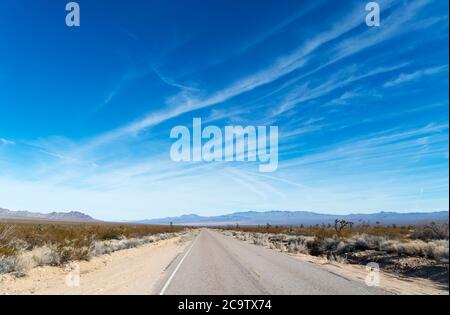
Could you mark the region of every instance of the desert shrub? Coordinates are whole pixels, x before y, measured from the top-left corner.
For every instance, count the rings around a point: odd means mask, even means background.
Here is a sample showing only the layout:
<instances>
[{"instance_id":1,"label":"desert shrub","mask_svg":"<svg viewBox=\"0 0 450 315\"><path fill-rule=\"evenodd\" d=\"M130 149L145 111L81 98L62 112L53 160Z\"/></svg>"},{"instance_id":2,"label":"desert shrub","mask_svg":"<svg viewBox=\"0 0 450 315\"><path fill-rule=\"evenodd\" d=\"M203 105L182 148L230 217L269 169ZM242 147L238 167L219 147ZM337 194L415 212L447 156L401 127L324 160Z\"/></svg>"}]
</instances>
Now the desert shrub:
<instances>
[{"instance_id":1,"label":"desert shrub","mask_svg":"<svg viewBox=\"0 0 450 315\"><path fill-rule=\"evenodd\" d=\"M427 225L417 226L411 234L411 238L416 239L425 240L423 241L434 240L448 240L449 238L449 225L447 224L437 224L433 222L431 224Z\"/></svg>"},{"instance_id":2,"label":"desert shrub","mask_svg":"<svg viewBox=\"0 0 450 315\"><path fill-rule=\"evenodd\" d=\"M125 224L78 223L23 223L19 222L14 224L6 223L0 223L0 246L10 242L13 238L19 240L31 248L42 246L49 244L60 244L69 241L76 243L90 242L94 240L100 240L121 239L122 237L131 238L138 238L150 235L179 232L186 228L179 226L139 225Z\"/></svg>"},{"instance_id":3,"label":"desert shrub","mask_svg":"<svg viewBox=\"0 0 450 315\"><path fill-rule=\"evenodd\" d=\"M370 234L357 232L353 234L349 234L345 237L339 237L335 234L330 237L324 237L327 233L311 236L278 233L274 234L262 232L267 228L256 229L260 232L250 232L244 227L239 227L239 230L230 232L225 229L224 233L241 240L250 241L254 244L292 253L307 253L316 256L326 256L330 259L336 261L342 261L350 253L369 250L382 251L401 256L424 257L438 261L448 261L449 253L449 245L448 240L435 240L425 241L418 239L411 239L406 232L410 233L414 230L410 227L396 227L398 226L387 227L377 226L357 230L362 231L370 232ZM384 235L385 230L391 231ZM345 234L343 228L340 234ZM321 227L322 231L328 229ZM277 226L276 231L280 230ZM250 231L255 228L249 228Z\"/></svg>"},{"instance_id":4,"label":"desert shrub","mask_svg":"<svg viewBox=\"0 0 450 315\"><path fill-rule=\"evenodd\" d=\"M14 273L18 276L23 276L28 269L48 263L51 263L55 256L53 251L52 253L50 249L44 249L42 250L37 249L30 251L22 250L15 255L8 256L4 256L0 257L0 274L5 273Z\"/></svg>"},{"instance_id":5,"label":"desert shrub","mask_svg":"<svg viewBox=\"0 0 450 315\"><path fill-rule=\"evenodd\" d=\"M448 260L449 256L449 242L445 240L439 240L435 241L425 242L421 240L415 240L407 242L402 242L390 240L385 242L382 247L382 249L389 253L393 253L397 254L401 256L412 256L425 257L437 260L438 261L444 260Z\"/></svg>"},{"instance_id":6,"label":"desert shrub","mask_svg":"<svg viewBox=\"0 0 450 315\"><path fill-rule=\"evenodd\" d=\"M282 242L286 241L288 236L284 234L273 234L268 237L268 240L271 242Z\"/></svg>"},{"instance_id":7,"label":"desert shrub","mask_svg":"<svg viewBox=\"0 0 450 315\"><path fill-rule=\"evenodd\" d=\"M383 243L387 240L386 236L372 235L366 234L362 234L358 236L360 237L359 238L363 239L366 244L368 249L380 250L381 247Z\"/></svg>"},{"instance_id":8,"label":"desert shrub","mask_svg":"<svg viewBox=\"0 0 450 315\"><path fill-rule=\"evenodd\" d=\"M347 263L347 259L344 257L334 253L330 253L327 255L327 259L331 262L343 263Z\"/></svg>"},{"instance_id":9,"label":"desert shrub","mask_svg":"<svg viewBox=\"0 0 450 315\"><path fill-rule=\"evenodd\" d=\"M93 256L97 256L105 254L109 254L113 252L113 248L111 244L111 241L98 241L94 242L91 252L92 257Z\"/></svg>"},{"instance_id":10,"label":"desert shrub","mask_svg":"<svg viewBox=\"0 0 450 315\"><path fill-rule=\"evenodd\" d=\"M320 249L322 252L335 251L340 241L340 239L336 237L334 238L325 238L325 239L321 241L320 248Z\"/></svg>"},{"instance_id":11,"label":"desert shrub","mask_svg":"<svg viewBox=\"0 0 450 315\"><path fill-rule=\"evenodd\" d=\"M36 266L51 265L59 265L72 260L87 260L96 255L138 246L147 243L169 238L184 230L184 227L174 226L135 225L127 224L75 223L34 222L18 222L14 223L0 223L0 273L13 272L20 274L25 270Z\"/></svg>"},{"instance_id":12,"label":"desert shrub","mask_svg":"<svg viewBox=\"0 0 450 315\"><path fill-rule=\"evenodd\" d=\"M253 243L257 245L263 246L267 246L268 244L269 243L267 234L259 233L257 233L253 235Z\"/></svg>"},{"instance_id":13,"label":"desert shrub","mask_svg":"<svg viewBox=\"0 0 450 315\"><path fill-rule=\"evenodd\" d=\"M335 227L333 224L304 226L273 226L269 225L263 226L225 226L220 229L232 231L231 233L243 232L252 233L261 233L271 235L291 235L315 237L321 239L332 238L338 236L342 239L346 239L358 234L362 234L385 237L391 239L399 239L407 237L414 229L408 226L386 225L351 224L351 222L343 222L338 221L339 226Z\"/></svg>"},{"instance_id":14,"label":"desert shrub","mask_svg":"<svg viewBox=\"0 0 450 315\"><path fill-rule=\"evenodd\" d=\"M16 247L13 240L12 235L14 229L13 225L0 224L0 256L11 256L15 254L16 252Z\"/></svg>"},{"instance_id":15,"label":"desert shrub","mask_svg":"<svg viewBox=\"0 0 450 315\"><path fill-rule=\"evenodd\" d=\"M309 243L308 249L310 254L314 256L318 256L322 254L323 252L321 247L322 243L322 240L318 238L315 238L313 242Z\"/></svg>"},{"instance_id":16,"label":"desert shrub","mask_svg":"<svg viewBox=\"0 0 450 315\"><path fill-rule=\"evenodd\" d=\"M0 242L6 241L10 239L14 229L14 226L12 225L0 224Z\"/></svg>"},{"instance_id":17,"label":"desert shrub","mask_svg":"<svg viewBox=\"0 0 450 315\"><path fill-rule=\"evenodd\" d=\"M286 245L284 243L280 242L276 242L275 244L275 248L283 252L286 251L287 251Z\"/></svg>"},{"instance_id":18,"label":"desert shrub","mask_svg":"<svg viewBox=\"0 0 450 315\"><path fill-rule=\"evenodd\" d=\"M36 266L55 265L59 265L61 262L60 257L57 252L55 247L53 246L42 246L44 247L39 247L34 249L29 252L33 261L33 267Z\"/></svg>"},{"instance_id":19,"label":"desert shrub","mask_svg":"<svg viewBox=\"0 0 450 315\"><path fill-rule=\"evenodd\" d=\"M293 253L299 253L308 254L309 252L305 242L298 241L295 240L288 243L288 247L287 248L288 252Z\"/></svg>"},{"instance_id":20,"label":"desert shrub","mask_svg":"<svg viewBox=\"0 0 450 315\"><path fill-rule=\"evenodd\" d=\"M57 252L60 258L61 263L64 263L73 260L89 260L91 251L91 247L84 247L62 246L58 246L57 248Z\"/></svg>"},{"instance_id":21,"label":"desert shrub","mask_svg":"<svg viewBox=\"0 0 450 315\"><path fill-rule=\"evenodd\" d=\"M447 261L448 263L449 257L449 244L448 240L437 240L435 241L429 242L426 250L427 256L434 259L438 261Z\"/></svg>"},{"instance_id":22,"label":"desert shrub","mask_svg":"<svg viewBox=\"0 0 450 315\"><path fill-rule=\"evenodd\" d=\"M16 271L18 268L18 260L16 256L0 256L0 274L4 273L8 273Z\"/></svg>"}]
</instances>

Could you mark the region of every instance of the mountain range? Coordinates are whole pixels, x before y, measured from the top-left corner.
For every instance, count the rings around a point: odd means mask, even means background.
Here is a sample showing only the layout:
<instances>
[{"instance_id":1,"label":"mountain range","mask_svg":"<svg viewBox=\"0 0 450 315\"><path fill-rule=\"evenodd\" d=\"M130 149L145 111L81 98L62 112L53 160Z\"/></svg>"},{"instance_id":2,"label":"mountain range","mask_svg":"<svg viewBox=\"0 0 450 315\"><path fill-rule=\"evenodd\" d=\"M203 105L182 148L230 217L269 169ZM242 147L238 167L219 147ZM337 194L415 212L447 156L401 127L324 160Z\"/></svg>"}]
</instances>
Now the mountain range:
<instances>
[{"instance_id":1,"label":"mountain range","mask_svg":"<svg viewBox=\"0 0 450 315\"><path fill-rule=\"evenodd\" d=\"M247 211L215 216L201 216L194 214L184 215L176 217L169 217L157 219L142 220L133 223L152 224L164 224L193 225L209 226L214 225L233 225L237 224L244 225L263 225L268 223L274 225L308 225L333 223L337 219L350 221L359 224L363 223L372 224L415 224L435 221L439 222L444 221L448 222L449 218L449 211L400 213L394 212L380 212L368 214L354 214L342 215L324 214L306 211L269 211L265 212Z\"/></svg>"},{"instance_id":2,"label":"mountain range","mask_svg":"<svg viewBox=\"0 0 450 315\"><path fill-rule=\"evenodd\" d=\"M78 211L64 212L39 213L35 212L23 211L14 211L0 208L0 219L8 219L31 220L61 221L78 222L82 222L97 221L90 216Z\"/></svg>"},{"instance_id":3,"label":"mountain range","mask_svg":"<svg viewBox=\"0 0 450 315\"><path fill-rule=\"evenodd\" d=\"M190 214L173 217L150 219L135 221L128 223L149 224L167 224L204 226L221 225L264 225L268 223L272 225L297 225L332 224L336 219L349 221L359 224L403 224L407 225L412 224L425 223L433 221L438 222L449 222L449 211L427 212L411 212L407 213L389 212L380 212L368 214L351 214L343 215L325 214L306 211L268 211L264 212L250 211L213 216L201 216L194 214ZM24 211L14 211L0 208L0 219L38 220L57 221L80 222L95 222L97 220L90 216L78 211L42 213Z\"/></svg>"}]
</instances>

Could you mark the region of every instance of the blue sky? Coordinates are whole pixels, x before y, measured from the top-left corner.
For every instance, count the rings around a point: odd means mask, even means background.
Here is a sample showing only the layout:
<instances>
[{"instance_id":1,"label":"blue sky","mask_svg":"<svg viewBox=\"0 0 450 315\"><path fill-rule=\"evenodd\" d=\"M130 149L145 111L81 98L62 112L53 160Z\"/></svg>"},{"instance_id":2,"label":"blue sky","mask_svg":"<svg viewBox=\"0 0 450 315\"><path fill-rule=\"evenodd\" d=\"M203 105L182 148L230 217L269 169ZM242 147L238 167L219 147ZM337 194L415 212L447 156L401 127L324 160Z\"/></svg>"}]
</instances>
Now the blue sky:
<instances>
[{"instance_id":1,"label":"blue sky","mask_svg":"<svg viewBox=\"0 0 450 315\"><path fill-rule=\"evenodd\" d=\"M0 207L16 210L57 211L79 210L104 220L128 220L194 213L209 215L245 210L307 210L329 213L448 210L448 135L448 2L439 0L381 1L381 27L371 29L365 25L365 1L255 1L145 1L80 0L81 27L69 29L65 24L65 0L8 0L0 2ZM201 117L205 123L222 127L228 125L275 125L279 127L279 167L275 173L260 173L254 163L176 163L170 160L169 151L173 141L169 136L172 126L192 124L193 117Z\"/></svg>"}]
</instances>

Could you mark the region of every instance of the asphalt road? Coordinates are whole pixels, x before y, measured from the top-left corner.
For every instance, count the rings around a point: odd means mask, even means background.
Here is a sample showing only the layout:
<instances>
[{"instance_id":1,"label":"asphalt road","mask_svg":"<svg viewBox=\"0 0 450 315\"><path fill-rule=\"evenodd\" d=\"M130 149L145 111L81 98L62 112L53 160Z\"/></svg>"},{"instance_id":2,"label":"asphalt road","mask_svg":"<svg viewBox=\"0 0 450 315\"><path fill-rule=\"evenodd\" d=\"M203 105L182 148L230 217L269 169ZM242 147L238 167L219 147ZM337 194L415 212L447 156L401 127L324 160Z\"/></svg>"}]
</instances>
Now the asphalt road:
<instances>
[{"instance_id":1,"label":"asphalt road","mask_svg":"<svg viewBox=\"0 0 450 315\"><path fill-rule=\"evenodd\" d=\"M214 294L229 295L293 294L384 294L385 292L380 289L367 286L363 283L352 281L323 269L311 263L301 261L283 253L244 242L208 229L203 229L190 245L170 266L166 272L167 276L163 280L155 293L169 295L173 294L200 295Z\"/></svg>"}]
</instances>

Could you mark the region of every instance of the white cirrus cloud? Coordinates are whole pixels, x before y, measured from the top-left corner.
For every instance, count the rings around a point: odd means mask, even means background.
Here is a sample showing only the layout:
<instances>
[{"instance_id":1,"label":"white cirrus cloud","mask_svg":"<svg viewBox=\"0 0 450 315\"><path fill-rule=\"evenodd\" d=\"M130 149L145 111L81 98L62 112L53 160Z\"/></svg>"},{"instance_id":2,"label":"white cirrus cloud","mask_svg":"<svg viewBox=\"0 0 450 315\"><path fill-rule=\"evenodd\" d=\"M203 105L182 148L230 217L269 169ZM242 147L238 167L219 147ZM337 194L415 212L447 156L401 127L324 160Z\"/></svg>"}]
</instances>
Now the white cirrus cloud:
<instances>
[{"instance_id":1,"label":"white cirrus cloud","mask_svg":"<svg viewBox=\"0 0 450 315\"><path fill-rule=\"evenodd\" d=\"M0 143L4 145L14 145L17 143L15 142L14 141L3 138L0 138Z\"/></svg>"},{"instance_id":2,"label":"white cirrus cloud","mask_svg":"<svg viewBox=\"0 0 450 315\"><path fill-rule=\"evenodd\" d=\"M448 70L448 65L444 65L444 66L433 67L415 71L416 72L408 73L403 73L401 74L396 78L385 83L383 87L392 87L409 82L415 81L420 79L423 77L438 74Z\"/></svg>"}]
</instances>

